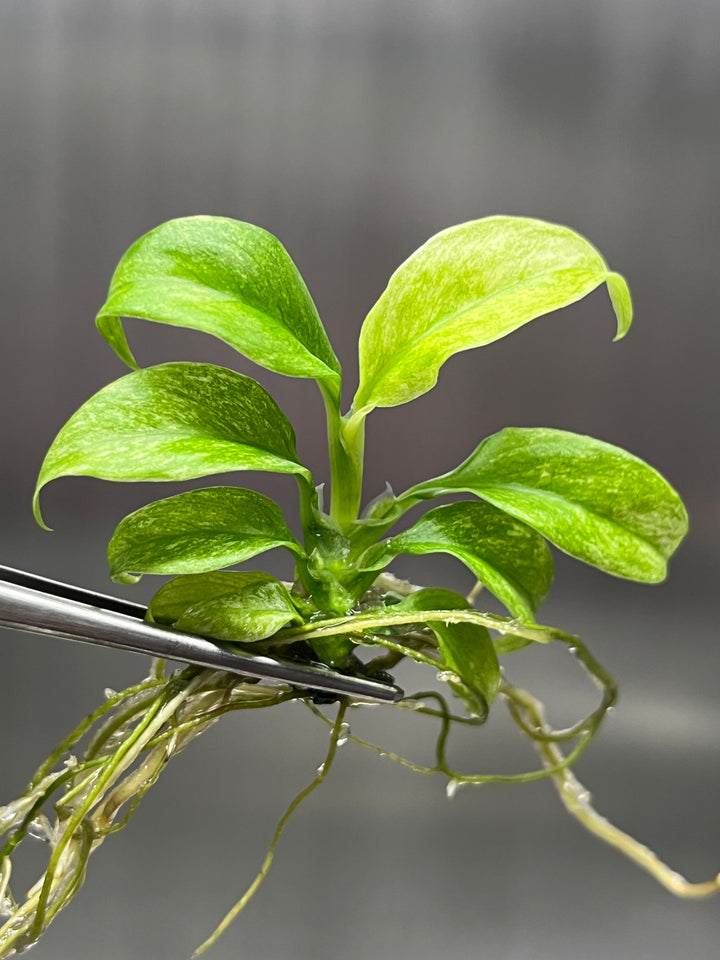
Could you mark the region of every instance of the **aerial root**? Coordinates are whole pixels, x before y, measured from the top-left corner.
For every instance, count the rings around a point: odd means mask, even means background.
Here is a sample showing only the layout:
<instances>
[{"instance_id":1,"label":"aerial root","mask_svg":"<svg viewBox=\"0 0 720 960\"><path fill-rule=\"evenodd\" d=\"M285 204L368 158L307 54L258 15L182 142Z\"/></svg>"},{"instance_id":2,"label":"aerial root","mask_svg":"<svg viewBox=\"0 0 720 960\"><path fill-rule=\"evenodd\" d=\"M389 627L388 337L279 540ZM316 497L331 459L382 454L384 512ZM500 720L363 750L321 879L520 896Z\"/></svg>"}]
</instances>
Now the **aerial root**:
<instances>
[{"instance_id":1,"label":"aerial root","mask_svg":"<svg viewBox=\"0 0 720 960\"><path fill-rule=\"evenodd\" d=\"M534 739L533 744L547 770L552 769L551 777L561 800L567 811L591 833L619 851L626 857L638 865L675 896L686 899L701 899L709 897L720 891L720 874L706 882L691 882L660 860L656 854L645 845L617 827L594 809L590 792L584 787L569 768L557 769L565 758L557 744L548 740ZM534 727L544 732L550 729L545 719L542 703L526 692L513 687L507 695L512 698L516 707Z\"/></svg>"}]
</instances>

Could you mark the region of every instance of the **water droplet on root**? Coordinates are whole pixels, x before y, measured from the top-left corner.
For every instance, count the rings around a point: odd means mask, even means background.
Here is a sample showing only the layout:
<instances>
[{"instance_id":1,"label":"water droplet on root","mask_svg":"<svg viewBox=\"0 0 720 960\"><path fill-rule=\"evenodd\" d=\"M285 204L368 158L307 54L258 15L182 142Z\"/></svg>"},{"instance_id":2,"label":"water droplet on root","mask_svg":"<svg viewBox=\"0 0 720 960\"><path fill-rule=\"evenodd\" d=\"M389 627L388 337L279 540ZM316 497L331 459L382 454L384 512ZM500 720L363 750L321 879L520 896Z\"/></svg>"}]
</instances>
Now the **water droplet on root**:
<instances>
[{"instance_id":1,"label":"water droplet on root","mask_svg":"<svg viewBox=\"0 0 720 960\"><path fill-rule=\"evenodd\" d=\"M427 709L427 706L425 702L421 700L408 700L405 705L406 708L412 710L417 711Z\"/></svg>"},{"instance_id":2,"label":"water droplet on root","mask_svg":"<svg viewBox=\"0 0 720 960\"><path fill-rule=\"evenodd\" d=\"M457 791L460 787L464 785L462 782L455 779L448 780L446 787L446 795L448 799L452 799L456 795Z\"/></svg>"},{"instance_id":3,"label":"water droplet on root","mask_svg":"<svg viewBox=\"0 0 720 960\"><path fill-rule=\"evenodd\" d=\"M27 835L32 838L46 842L50 842L53 838L54 832L52 827L47 817L43 813L29 823L27 830Z\"/></svg>"},{"instance_id":4,"label":"water droplet on root","mask_svg":"<svg viewBox=\"0 0 720 960\"><path fill-rule=\"evenodd\" d=\"M460 684L462 683L461 678L455 673L451 671L441 671L436 674L437 680L441 682Z\"/></svg>"}]
</instances>

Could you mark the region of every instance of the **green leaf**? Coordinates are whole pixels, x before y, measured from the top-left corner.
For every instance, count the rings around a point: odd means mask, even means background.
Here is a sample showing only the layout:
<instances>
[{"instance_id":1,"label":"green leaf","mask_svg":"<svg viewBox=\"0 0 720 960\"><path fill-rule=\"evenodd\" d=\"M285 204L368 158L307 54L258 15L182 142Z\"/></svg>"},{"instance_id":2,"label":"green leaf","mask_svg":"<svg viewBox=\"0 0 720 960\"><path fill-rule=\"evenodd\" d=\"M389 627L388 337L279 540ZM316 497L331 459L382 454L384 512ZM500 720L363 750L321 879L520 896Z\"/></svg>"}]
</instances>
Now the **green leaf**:
<instances>
[{"instance_id":1,"label":"green leaf","mask_svg":"<svg viewBox=\"0 0 720 960\"><path fill-rule=\"evenodd\" d=\"M81 475L120 481L182 480L235 470L260 470L296 474L310 481L309 471L297 461L293 429L270 395L256 382L233 371L208 364L171 363L133 372L106 386L87 401L62 428L47 453L39 474L34 501L35 518L44 526L39 508L39 495L44 484L65 475Z\"/></svg>"},{"instance_id":2,"label":"green leaf","mask_svg":"<svg viewBox=\"0 0 720 960\"><path fill-rule=\"evenodd\" d=\"M243 561L276 547L284 547L297 555L303 556L302 547L289 531L278 506L269 498L250 490L219 486L187 492L155 502L141 508L123 519L116 529L107 549L111 577L118 582L137 582L142 574L187 574L211 571Z\"/></svg>"},{"instance_id":3,"label":"green leaf","mask_svg":"<svg viewBox=\"0 0 720 960\"><path fill-rule=\"evenodd\" d=\"M288 590L280 581L265 573L224 571L178 577L163 586L154 596L148 609L149 616L155 622L169 625L181 631L223 641L247 643L269 638L286 624L302 622Z\"/></svg>"},{"instance_id":4,"label":"green leaf","mask_svg":"<svg viewBox=\"0 0 720 960\"><path fill-rule=\"evenodd\" d=\"M473 493L536 529L563 551L612 574L643 582L659 582L666 577L666 563L688 530L687 513L678 494L658 472L638 458L617 447L586 436L548 428L508 428L484 440L466 461L450 473L412 488L401 499L424 498L460 491Z\"/></svg>"},{"instance_id":5,"label":"green leaf","mask_svg":"<svg viewBox=\"0 0 720 960\"><path fill-rule=\"evenodd\" d=\"M513 616L532 622L551 585L553 569L552 558L545 540L529 527L488 503L460 502L439 507L430 511L408 530L369 550L366 556L370 561L377 555L384 566L392 556L403 553L417 555L441 552L450 554L460 559L491 592L506 606Z\"/></svg>"},{"instance_id":6,"label":"green leaf","mask_svg":"<svg viewBox=\"0 0 720 960\"><path fill-rule=\"evenodd\" d=\"M451 227L433 237L400 266L364 322L360 337L360 382L353 406L353 418L362 418L373 409L405 403L430 390L436 383L441 365L455 353L488 344L505 336L531 320L583 298L602 283L607 283L617 318L617 340L626 334L633 315L628 287L622 277L610 271L599 252L581 236L566 227L521 217L496 216Z\"/></svg>"},{"instance_id":7,"label":"green leaf","mask_svg":"<svg viewBox=\"0 0 720 960\"><path fill-rule=\"evenodd\" d=\"M448 624L438 621L433 621L426 624L435 634L442 657L442 667L459 677L460 683L449 679L449 685L466 703L471 713L483 714L497 692L500 681L500 671L497 656L488 630L481 625L468 623ZM393 611L415 611L471 609L471 605L461 595L445 589L432 588L416 591L392 607Z\"/></svg>"},{"instance_id":8,"label":"green leaf","mask_svg":"<svg viewBox=\"0 0 720 960\"><path fill-rule=\"evenodd\" d=\"M137 366L127 344L120 316L134 317L200 330L214 335L263 367L286 375L339 381L340 367L304 281L284 247L270 233L254 225L222 217L198 216L171 220L140 238L123 256L112 279L107 299L96 319L101 334L127 364Z\"/></svg>"}]
</instances>

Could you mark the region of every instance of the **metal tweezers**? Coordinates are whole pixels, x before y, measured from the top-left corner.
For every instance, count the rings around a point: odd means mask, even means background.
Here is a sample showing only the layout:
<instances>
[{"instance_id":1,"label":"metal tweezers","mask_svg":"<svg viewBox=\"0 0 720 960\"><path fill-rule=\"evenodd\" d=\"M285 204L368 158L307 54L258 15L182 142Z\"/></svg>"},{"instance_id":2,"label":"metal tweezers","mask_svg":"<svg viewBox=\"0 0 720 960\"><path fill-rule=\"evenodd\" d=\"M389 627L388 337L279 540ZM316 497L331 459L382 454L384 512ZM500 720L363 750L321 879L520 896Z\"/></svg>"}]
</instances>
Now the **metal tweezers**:
<instances>
[{"instance_id":1,"label":"metal tweezers","mask_svg":"<svg viewBox=\"0 0 720 960\"><path fill-rule=\"evenodd\" d=\"M143 653L156 657L222 670L249 677L282 681L298 688L350 696L369 701L395 702L403 698L403 691L396 686L362 677L347 676L318 664L296 662L232 650L200 637L145 622L146 608L139 604L87 590L0 565L0 626Z\"/></svg>"}]
</instances>

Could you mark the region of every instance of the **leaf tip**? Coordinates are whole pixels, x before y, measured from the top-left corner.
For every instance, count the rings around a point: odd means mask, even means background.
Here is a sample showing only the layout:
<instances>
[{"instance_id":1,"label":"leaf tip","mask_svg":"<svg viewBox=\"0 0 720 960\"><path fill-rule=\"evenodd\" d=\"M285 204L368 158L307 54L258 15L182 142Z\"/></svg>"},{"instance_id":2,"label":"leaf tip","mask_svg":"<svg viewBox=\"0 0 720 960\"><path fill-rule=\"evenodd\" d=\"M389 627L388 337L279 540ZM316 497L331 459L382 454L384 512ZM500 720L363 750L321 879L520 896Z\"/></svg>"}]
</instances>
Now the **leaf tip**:
<instances>
[{"instance_id":1,"label":"leaf tip","mask_svg":"<svg viewBox=\"0 0 720 960\"><path fill-rule=\"evenodd\" d=\"M633 315L633 309L630 291L626 281L622 275L611 271L607 276L606 281L610 298L617 320L617 332L612 342L620 341L628 332L632 323Z\"/></svg>"},{"instance_id":2,"label":"leaf tip","mask_svg":"<svg viewBox=\"0 0 720 960\"><path fill-rule=\"evenodd\" d=\"M120 570L114 570L111 568L110 573L110 577L113 582L121 584L134 584L140 581L142 574L138 575L133 574Z\"/></svg>"},{"instance_id":3,"label":"leaf tip","mask_svg":"<svg viewBox=\"0 0 720 960\"><path fill-rule=\"evenodd\" d=\"M38 484L33 497L33 503L32 508L34 517L38 525L45 531L52 532L52 529L45 522L42 516L39 499L42 488L42 484Z\"/></svg>"},{"instance_id":4,"label":"leaf tip","mask_svg":"<svg viewBox=\"0 0 720 960\"><path fill-rule=\"evenodd\" d=\"M140 368L128 344L121 321L119 316L104 313L103 307L96 317L95 321L98 332L124 363L134 370Z\"/></svg>"}]
</instances>

